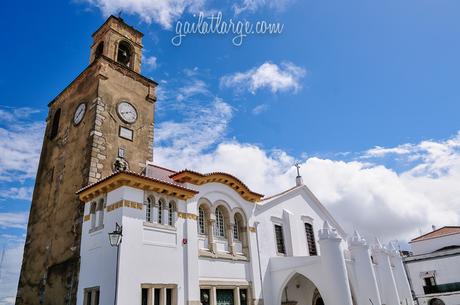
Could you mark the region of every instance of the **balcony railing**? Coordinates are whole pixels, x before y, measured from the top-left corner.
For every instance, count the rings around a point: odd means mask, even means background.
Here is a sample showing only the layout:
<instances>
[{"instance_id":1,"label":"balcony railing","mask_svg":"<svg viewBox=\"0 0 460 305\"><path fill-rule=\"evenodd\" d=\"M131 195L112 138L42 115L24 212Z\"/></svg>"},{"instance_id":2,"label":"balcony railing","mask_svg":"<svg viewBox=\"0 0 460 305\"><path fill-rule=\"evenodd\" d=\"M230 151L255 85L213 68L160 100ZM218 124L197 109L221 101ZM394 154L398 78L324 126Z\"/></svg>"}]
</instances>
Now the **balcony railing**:
<instances>
[{"instance_id":1,"label":"balcony railing","mask_svg":"<svg viewBox=\"0 0 460 305\"><path fill-rule=\"evenodd\" d=\"M460 291L460 282L453 282L455 283L450 283L437 285L433 286L425 286L423 287L425 294L443 293L450 292Z\"/></svg>"}]
</instances>

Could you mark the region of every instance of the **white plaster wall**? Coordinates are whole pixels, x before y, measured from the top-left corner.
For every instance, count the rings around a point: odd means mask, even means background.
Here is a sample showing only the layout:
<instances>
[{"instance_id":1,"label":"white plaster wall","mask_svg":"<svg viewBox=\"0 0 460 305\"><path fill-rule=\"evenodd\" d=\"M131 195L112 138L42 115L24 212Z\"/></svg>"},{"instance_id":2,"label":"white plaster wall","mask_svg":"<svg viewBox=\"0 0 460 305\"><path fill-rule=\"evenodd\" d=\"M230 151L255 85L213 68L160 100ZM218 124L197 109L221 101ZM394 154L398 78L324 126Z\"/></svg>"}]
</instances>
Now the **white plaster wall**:
<instances>
[{"instance_id":1,"label":"white plaster wall","mask_svg":"<svg viewBox=\"0 0 460 305\"><path fill-rule=\"evenodd\" d=\"M111 247L108 238L108 233L113 231L116 222L121 224L122 214L120 208L109 213L104 212L104 228L94 233L89 233L91 225L91 220L82 223L81 253L80 270L77 298L77 305L83 305L83 299L84 289L97 286L100 286L100 305L108 305L114 303L116 264L116 249ZM85 204L84 215L90 214L90 204L92 201ZM107 204L111 204L116 196L107 196ZM123 190L118 190L118 193L123 192Z\"/></svg>"},{"instance_id":2,"label":"white plaster wall","mask_svg":"<svg viewBox=\"0 0 460 305\"><path fill-rule=\"evenodd\" d=\"M421 272L436 271L436 284L442 284L456 282L460 282L460 255L455 255L457 256L452 256L434 259L417 261L406 262L406 268L411 279L412 283L412 287L416 295L424 295L423 286L425 285L423 277L420 276Z\"/></svg>"},{"instance_id":3,"label":"white plaster wall","mask_svg":"<svg viewBox=\"0 0 460 305\"><path fill-rule=\"evenodd\" d=\"M420 241L412 242L410 243L411 249L414 255L424 254L433 252L447 246L457 245L460 246L460 234L451 234L453 235L448 235Z\"/></svg>"},{"instance_id":4,"label":"white plaster wall","mask_svg":"<svg viewBox=\"0 0 460 305\"><path fill-rule=\"evenodd\" d=\"M318 254L321 252L317 234L325 220L329 221L334 228L339 226L325 209L319 204L306 187L300 187L268 202L257 204L245 201L230 187L217 183L210 183L200 186L190 186L200 192L194 198L186 202L175 199L178 211L197 215L198 205L201 200L207 200L214 207L223 202L232 213L237 210L245 214L247 226L257 228L257 232L248 232L249 260L245 261L199 257L198 253L197 222L192 219L176 218L175 228L145 224L145 210L124 207L105 214L103 230L96 233L88 234L90 221L83 223L80 279L78 299L78 305L82 305L83 288L97 286L101 287L101 305L113 304L116 258L116 249L109 246L108 233L114 230L116 221L123 226L123 240L120 251L120 270L118 304L141 304L141 284L176 284L178 305L184 305L184 301L199 301L199 281L215 279L251 282L253 299L264 299L264 305L278 305L283 287L295 272L299 272L312 281L324 297L325 301L332 297L331 283L324 274L328 269L321 265L322 257L309 257L304 222L310 222L313 226ZM143 203L146 196L142 190L129 187L121 187L107 194L107 205L123 200ZM277 221L283 223L285 243L287 253L286 257L277 254L274 230L274 225ZM297 290L296 298L311 297L312 291L308 292L308 296ZM345 234L339 229L338 234L345 240ZM89 203L84 213L89 215ZM155 199L162 197L157 194ZM171 198L164 197L168 202ZM347 244L342 242L342 248Z\"/></svg>"}]
</instances>

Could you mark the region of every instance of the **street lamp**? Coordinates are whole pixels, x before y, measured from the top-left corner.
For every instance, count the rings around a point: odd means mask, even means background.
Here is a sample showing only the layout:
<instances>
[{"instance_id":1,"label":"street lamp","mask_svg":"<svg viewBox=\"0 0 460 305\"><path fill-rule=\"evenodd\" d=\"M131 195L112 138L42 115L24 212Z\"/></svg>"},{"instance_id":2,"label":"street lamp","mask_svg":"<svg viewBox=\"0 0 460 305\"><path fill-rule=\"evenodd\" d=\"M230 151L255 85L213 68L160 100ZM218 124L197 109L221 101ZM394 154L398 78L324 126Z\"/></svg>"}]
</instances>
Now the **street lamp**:
<instances>
[{"instance_id":1,"label":"street lamp","mask_svg":"<svg viewBox=\"0 0 460 305\"><path fill-rule=\"evenodd\" d=\"M113 247L117 247L117 256L116 269L115 290L114 305L118 304L117 303L117 298L118 282L119 252L120 247L122 239L122 226L119 226L116 222L116 227L114 231L110 233L108 233L109 235L109 241L111 246Z\"/></svg>"}]
</instances>

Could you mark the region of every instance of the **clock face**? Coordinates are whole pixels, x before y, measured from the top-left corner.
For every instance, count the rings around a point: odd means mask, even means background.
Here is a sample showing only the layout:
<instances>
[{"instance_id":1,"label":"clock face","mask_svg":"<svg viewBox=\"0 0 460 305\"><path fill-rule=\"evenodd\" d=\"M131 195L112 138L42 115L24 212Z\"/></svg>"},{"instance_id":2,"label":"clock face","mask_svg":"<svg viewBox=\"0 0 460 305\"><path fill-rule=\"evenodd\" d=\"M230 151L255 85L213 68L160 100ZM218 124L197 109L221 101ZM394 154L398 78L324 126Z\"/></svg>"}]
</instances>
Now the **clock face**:
<instances>
[{"instance_id":1,"label":"clock face","mask_svg":"<svg viewBox=\"0 0 460 305\"><path fill-rule=\"evenodd\" d=\"M76 109L73 120L75 125L78 125L82 120L85 114L86 110L86 104L84 103L80 103Z\"/></svg>"},{"instance_id":2,"label":"clock face","mask_svg":"<svg viewBox=\"0 0 460 305\"><path fill-rule=\"evenodd\" d=\"M132 105L128 102L124 101L119 103L117 108L117 112L121 119L127 123L134 123L137 119L137 112L133 105Z\"/></svg>"}]
</instances>

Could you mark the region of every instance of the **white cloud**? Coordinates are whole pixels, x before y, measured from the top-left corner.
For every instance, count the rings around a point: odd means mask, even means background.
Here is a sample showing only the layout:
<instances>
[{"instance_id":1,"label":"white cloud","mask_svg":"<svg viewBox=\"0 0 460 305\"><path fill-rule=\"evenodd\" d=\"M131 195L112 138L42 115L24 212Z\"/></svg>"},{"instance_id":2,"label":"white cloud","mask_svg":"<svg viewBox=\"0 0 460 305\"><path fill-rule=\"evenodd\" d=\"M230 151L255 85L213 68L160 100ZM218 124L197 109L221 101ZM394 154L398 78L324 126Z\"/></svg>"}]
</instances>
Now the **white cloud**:
<instances>
[{"instance_id":1,"label":"white cloud","mask_svg":"<svg viewBox=\"0 0 460 305\"><path fill-rule=\"evenodd\" d=\"M0 200L10 199L27 200L31 200L32 198L33 187L11 187L6 189L2 189L0 195Z\"/></svg>"},{"instance_id":2,"label":"white cloud","mask_svg":"<svg viewBox=\"0 0 460 305\"><path fill-rule=\"evenodd\" d=\"M158 64L157 61L157 57L153 56L151 56L143 58L143 64L146 68L149 71L154 70L156 69Z\"/></svg>"},{"instance_id":3,"label":"white cloud","mask_svg":"<svg viewBox=\"0 0 460 305\"><path fill-rule=\"evenodd\" d=\"M305 76L306 72L303 68L297 66L289 62L285 62L279 65L269 62L265 62L261 66L253 68L245 72L238 72L230 75L224 76L219 80L222 87L232 87L238 90L247 90L254 94L258 90L264 88L270 89L274 93L286 91L296 92L301 89L301 79Z\"/></svg>"},{"instance_id":4,"label":"white cloud","mask_svg":"<svg viewBox=\"0 0 460 305\"><path fill-rule=\"evenodd\" d=\"M219 98L215 98L210 107L195 107L189 111L189 116L182 122L168 121L160 123L155 133L155 140L160 146L155 149L155 159L160 162L162 160L172 158L180 152L181 156L195 156L210 146L226 134L227 125L232 116L233 109L229 105Z\"/></svg>"},{"instance_id":5,"label":"white cloud","mask_svg":"<svg viewBox=\"0 0 460 305\"><path fill-rule=\"evenodd\" d=\"M438 227L460 223L460 189L457 184L460 179L460 133L447 141L425 141L414 144L406 144L401 148L378 148L390 152L404 153L407 160L418 160L402 172L385 166L381 156L389 157L374 150L372 163L361 158L368 158L369 151L361 155L355 161L342 161L315 157L304 160L301 164L301 170L305 183L327 207L348 232L358 229L366 236L378 236L385 240L414 238L420 230L430 230L432 223ZM223 111L216 111L216 105L192 118L187 119L183 122L167 122L161 125L158 145L155 149L155 162L161 165L178 169L189 168L204 172L217 171L224 171L234 174L256 191L269 195L286 189L294 185L295 179L294 157L281 150L266 150L256 145L224 139L231 117L231 108L227 105L221 104Z\"/></svg>"},{"instance_id":6,"label":"white cloud","mask_svg":"<svg viewBox=\"0 0 460 305\"><path fill-rule=\"evenodd\" d=\"M23 212L11 213L5 212L7 213L0 213L0 228L10 228L21 229L25 229L28 219L28 213Z\"/></svg>"},{"instance_id":7,"label":"white cloud","mask_svg":"<svg viewBox=\"0 0 460 305\"><path fill-rule=\"evenodd\" d=\"M0 305L12 305L15 303L15 299L19 276L20 269L23 255L23 249L24 245L23 242L17 242L10 245L6 245L4 258L1 270L0 279ZM4 250L0 247L0 251Z\"/></svg>"},{"instance_id":8,"label":"white cloud","mask_svg":"<svg viewBox=\"0 0 460 305\"><path fill-rule=\"evenodd\" d=\"M204 81L197 79L193 79L195 80L191 80L191 83L179 88L178 93L176 98L179 102L180 101L186 100L193 96L198 95L209 95L210 93L206 84Z\"/></svg>"},{"instance_id":9,"label":"white cloud","mask_svg":"<svg viewBox=\"0 0 460 305\"><path fill-rule=\"evenodd\" d=\"M8 127L0 127L0 181L22 181L26 179L31 179L35 177L40 152L44 129L44 124L37 122L25 122L9 124Z\"/></svg>"},{"instance_id":10,"label":"white cloud","mask_svg":"<svg viewBox=\"0 0 460 305\"><path fill-rule=\"evenodd\" d=\"M239 14L247 11L249 12L253 12L265 7L276 10L277 11L281 11L285 9L288 4L292 2L292 0L243 0L238 4L234 4L233 7L235 14Z\"/></svg>"},{"instance_id":11,"label":"white cloud","mask_svg":"<svg viewBox=\"0 0 460 305\"><path fill-rule=\"evenodd\" d=\"M152 0L83 0L86 2L100 9L104 16L108 16L112 14L117 15L120 11L123 14L131 14L139 16L140 19L147 23L151 23L154 22L162 26L163 28L170 29L174 21L181 17L182 14L187 11L192 12L197 12L204 9L205 0L162 0L158 1Z\"/></svg>"},{"instance_id":12,"label":"white cloud","mask_svg":"<svg viewBox=\"0 0 460 305\"><path fill-rule=\"evenodd\" d=\"M261 113L266 111L269 108L267 104L261 104L259 105L258 105L252 109L252 113L255 115L257 115L261 114Z\"/></svg>"}]
</instances>

